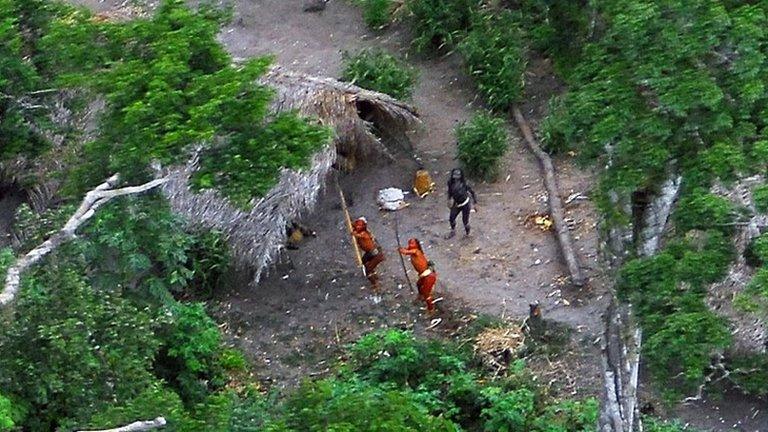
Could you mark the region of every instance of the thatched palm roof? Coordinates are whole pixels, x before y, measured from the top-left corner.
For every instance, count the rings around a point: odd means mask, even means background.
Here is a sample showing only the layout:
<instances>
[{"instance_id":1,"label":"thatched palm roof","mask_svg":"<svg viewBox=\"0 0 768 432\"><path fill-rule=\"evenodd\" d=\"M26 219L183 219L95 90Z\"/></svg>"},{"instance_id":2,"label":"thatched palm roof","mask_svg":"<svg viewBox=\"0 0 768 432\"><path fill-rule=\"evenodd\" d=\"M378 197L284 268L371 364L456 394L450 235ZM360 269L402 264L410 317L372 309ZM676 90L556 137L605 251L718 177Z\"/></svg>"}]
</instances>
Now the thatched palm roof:
<instances>
[{"instance_id":1,"label":"thatched palm roof","mask_svg":"<svg viewBox=\"0 0 768 432\"><path fill-rule=\"evenodd\" d=\"M415 109L384 94L367 90L329 78L316 77L287 71L278 66L272 68L260 81L276 90L276 95L272 109L276 111L296 110L304 116L316 118L321 122L335 129L335 142L314 155L309 169L299 171L284 169L277 184L263 197L254 203L250 211L244 211L234 206L216 191L210 190L199 193L191 190L187 181L198 165L195 157L186 166L170 169L168 182L162 188L173 210L187 218L190 223L222 231L228 240L238 267L253 269L255 284L278 257L284 245L286 224L304 211L313 207L327 175L339 155L362 154L385 150L381 142L371 131L372 123L362 119L361 115L388 128L395 128L404 131L419 123Z\"/></svg>"}]
</instances>

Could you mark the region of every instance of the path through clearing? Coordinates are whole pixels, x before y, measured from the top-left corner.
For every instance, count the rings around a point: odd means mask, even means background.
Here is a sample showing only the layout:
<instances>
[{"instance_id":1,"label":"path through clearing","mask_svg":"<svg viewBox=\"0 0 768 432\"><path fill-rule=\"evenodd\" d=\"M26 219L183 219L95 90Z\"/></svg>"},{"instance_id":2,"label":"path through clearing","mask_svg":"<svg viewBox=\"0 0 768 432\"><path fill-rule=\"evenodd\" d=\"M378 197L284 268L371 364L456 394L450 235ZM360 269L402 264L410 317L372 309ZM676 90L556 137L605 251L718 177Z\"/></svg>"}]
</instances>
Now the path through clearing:
<instances>
[{"instance_id":1,"label":"path through clearing","mask_svg":"<svg viewBox=\"0 0 768 432\"><path fill-rule=\"evenodd\" d=\"M419 69L420 75L413 100L422 117L424 129L414 140L415 153L420 157L438 185L438 192L420 201L409 195L411 206L399 213L402 240L415 236L421 239L439 274L438 294L447 298L441 305L445 310L465 306L477 312L521 318L527 314L529 302L540 300L546 315L574 327L577 340L592 341L597 337L603 305L599 284L576 291L557 282L566 274L553 235L522 223L526 216L546 209L546 199L536 160L525 150L515 129L510 129L511 145L498 183L476 185L480 204L472 219L473 237L442 240L448 228L444 194L448 171L456 165L453 129L481 107L456 55L436 59L408 58ZM242 333L254 350L270 356L274 373L274 345L290 345L294 356L307 350L306 339L297 334L301 329L323 340L336 340L335 328L344 329L339 340L347 340L381 323L414 322L415 307L411 304L398 258L394 253L393 214L379 213L373 200L378 189L391 186L409 190L416 164L403 154L397 162L364 168L342 178L343 189L353 199L352 215L365 215L376 236L389 254L383 266L384 285L388 291L382 304L374 305L367 296L365 281L354 268L353 254L343 227L336 191L331 187L321 199L318 208L304 220L318 231L318 239L310 240L302 250L287 253L294 268L279 268L255 289L242 289L226 300L226 309L235 309L247 323ZM302 1L268 0L237 0L234 21L220 36L235 57L275 54L277 63L304 73L339 77L342 52L373 46L384 47L403 56L409 55L404 29L394 28L375 36L364 27L359 10L343 2L330 2L326 11L318 14L301 13ZM585 264L589 266L591 276L597 275L595 213L589 201L575 201L568 214L576 223L574 234ZM528 78L531 97L525 109L534 124L552 90L557 88L545 61L536 61ZM560 161L561 190L565 198L574 191L589 195L591 176L574 168L568 161ZM296 341L270 344L273 332L276 340L293 333ZM416 330L428 323L425 319L415 319ZM367 316L377 322L360 326ZM589 374L595 377L596 363Z\"/></svg>"}]
</instances>

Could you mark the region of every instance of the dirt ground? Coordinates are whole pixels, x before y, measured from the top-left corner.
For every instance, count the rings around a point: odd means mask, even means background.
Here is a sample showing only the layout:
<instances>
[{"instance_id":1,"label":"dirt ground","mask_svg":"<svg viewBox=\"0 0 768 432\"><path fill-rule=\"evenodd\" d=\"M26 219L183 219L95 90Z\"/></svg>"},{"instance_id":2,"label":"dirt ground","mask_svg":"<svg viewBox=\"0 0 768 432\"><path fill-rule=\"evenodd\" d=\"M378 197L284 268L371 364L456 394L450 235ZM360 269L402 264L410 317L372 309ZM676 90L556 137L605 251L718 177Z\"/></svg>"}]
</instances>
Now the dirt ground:
<instances>
[{"instance_id":1,"label":"dirt ground","mask_svg":"<svg viewBox=\"0 0 768 432\"><path fill-rule=\"evenodd\" d=\"M339 341L347 341L375 326L405 322L419 330L429 323L412 304L396 249L393 218L398 216L401 239L418 237L438 269L438 294L446 299L438 305L444 310L468 309L474 312L521 319L528 313L528 304L540 300L546 316L574 327L578 340L593 341L599 332L602 307L600 283L576 292L558 281L567 273L559 258L554 236L533 226L522 226L527 215L546 210L546 200L536 161L522 145L515 130L510 129L510 147L499 182L475 185L480 210L472 216L473 236L464 239L461 234L450 241L442 239L448 230L445 185L448 171L456 165L453 129L481 107L456 55L435 59L409 57L421 74L412 100L423 120L423 129L413 140L415 155L423 161L438 186L437 192L422 200L408 195L410 207L396 214L380 212L375 203L375 191L389 186L410 190L417 164L410 155L400 154L396 163L362 168L341 178L342 187L354 203L351 213L368 217L370 227L389 255L381 271L386 289L382 304L372 304L364 279L356 269L335 188L329 187L316 210L303 219L318 231L318 238L311 240L300 250L286 253L294 268L280 267L255 289L243 290L224 301L226 310L237 309L249 323L260 323L243 332L253 350L269 357L270 373L275 374L281 350L290 358L307 349L307 344L336 339L336 328L340 328ZM395 28L378 35L367 32L358 10L342 2L331 2L322 14L301 13L301 1L237 1L233 24L220 37L236 57L276 54L276 62L306 73L339 77L342 52L380 45L405 57L409 46L401 28ZM569 215L577 223L574 233L585 262L596 276L594 211L589 201L576 201ZM591 175L575 169L566 161L561 164L563 196L573 192L589 193ZM545 62L537 62L529 79L535 91L551 94L552 81ZM274 310L248 310L243 306L255 303ZM295 335L292 343L276 342L287 333ZM286 376L306 374L297 365ZM592 363L595 349L586 349L587 363ZM270 319L276 315L294 315L288 320ZM595 367L584 378L597 378Z\"/></svg>"},{"instance_id":2,"label":"dirt ground","mask_svg":"<svg viewBox=\"0 0 768 432\"><path fill-rule=\"evenodd\" d=\"M423 129L413 137L414 155L421 159L437 184L437 192L422 200L408 195L409 208L396 213L380 212L374 202L376 191L389 186L410 190L416 165L411 154L398 154L396 162L368 166L339 178L355 216L364 215L388 256L381 269L385 291L381 303L374 303L359 270L354 267L354 256L344 225L337 192L330 181L316 209L303 218L318 233L318 237L307 241L300 250L286 252L282 262L255 288L233 277L233 289L220 295L213 305L232 341L249 353L256 374L267 384L291 385L301 378L326 374L344 344L373 329L394 326L412 329L419 334L450 334L473 315L487 314L508 319L522 319L528 312L528 304L540 300L545 316L573 328L572 344L563 359L569 374L556 378L555 387L577 388L580 396L600 393L599 353L595 342L601 330L601 315L605 308L607 284L597 259L596 212L591 200L577 200L567 207L567 216L574 221L573 235L591 281L587 288L577 289L561 283L567 272L560 258L554 234L522 224L528 215L546 210L546 197L537 163L524 146L515 128L510 128L510 145L498 182L475 184L480 210L472 215L473 236L464 238L460 232L452 241L442 239L448 230L445 185L449 170L457 165L453 129L481 107L456 55L432 59L409 55L406 31L397 25L376 35L366 30L358 9L343 1L331 0L323 13L302 13L303 0L235 0L235 18L219 37L236 58L273 54L277 63L301 72L339 77L342 53L376 45L406 57L421 72L413 99L423 121ZM395 251L394 217L399 217L400 238L419 237L429 258L436 263L438 275L437 295L445 299L437 305L445 322L433 330L425 330L430 323L413 299ZM527 77L526 100L522 108L535 130L549 97L561 90L545 59L532 59ZM727 420L705 421L700 409L685 407L678 412L685 421L714 430L731 430L731 426L742 431L768 430L756 423L749 405L740 408L709 402L704 408L708 415L728 411ZM563 199L577 192L589 198L595 174L576 167L569 159L555 160ZM127 2L119 0L76 0L102 12Z\"/></svg>"}]
</instances>

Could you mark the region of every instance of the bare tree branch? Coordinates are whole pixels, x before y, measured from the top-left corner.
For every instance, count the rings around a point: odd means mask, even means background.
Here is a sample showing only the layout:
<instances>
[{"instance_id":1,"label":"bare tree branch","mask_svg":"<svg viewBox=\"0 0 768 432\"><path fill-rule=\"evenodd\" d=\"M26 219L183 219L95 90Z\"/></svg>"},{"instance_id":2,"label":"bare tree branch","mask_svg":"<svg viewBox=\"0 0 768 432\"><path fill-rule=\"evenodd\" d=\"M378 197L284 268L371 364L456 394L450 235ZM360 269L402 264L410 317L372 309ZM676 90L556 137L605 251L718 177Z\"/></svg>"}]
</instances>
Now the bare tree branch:
<instances>
[{"instance_id":1,"label":"bare tree branch","mask_svg":"<svg viewBox=\"0 0 768 432\"><path fill-rule=\"evenodd\" d=\"M140 193L156 187L166 182L166 178L156 179L142 185L113 189L119 179L119 175L115 174L97 187L87 193L79 207L66 223L62 229L54 234L40 245L35 248L19 259L8 269L5 281L5 288L0 294L0 307L4 307L13 301L19 289L21 273L36 263L46 255L63 243L75 237L75 231L95 214L97 209L115 197Z\"/></svg>"},{"instance_id":2,"label":"bare tree branch","mask_svg":"<svg viewBox=\"0 0 768 432\"><path fill-rule=\"evenodd\" d=\"M154 429L163 427L167 424L165 418L161 417L154 418L156 419L145 421L137 421L132 423L125 426L120 427L111 429L101 430L92 430L88 431L82 430L77 432L140 432Z\"/></svg>"}]
</instances>

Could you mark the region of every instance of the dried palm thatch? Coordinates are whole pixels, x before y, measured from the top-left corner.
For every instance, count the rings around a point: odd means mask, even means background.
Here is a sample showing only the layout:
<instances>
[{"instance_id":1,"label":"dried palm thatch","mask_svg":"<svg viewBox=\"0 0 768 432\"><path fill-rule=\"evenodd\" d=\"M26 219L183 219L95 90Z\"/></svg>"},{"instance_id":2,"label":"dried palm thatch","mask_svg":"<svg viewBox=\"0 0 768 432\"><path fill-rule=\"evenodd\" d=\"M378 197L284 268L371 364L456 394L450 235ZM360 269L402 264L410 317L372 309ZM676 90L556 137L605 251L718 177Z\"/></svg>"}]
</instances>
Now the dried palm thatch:
<instances>
[{"instance_id":1,"label":"dried palm thatch","mask_svg":"<svg viewBox=\"0 0 768 432\"><path fill-rule=\"evenodd\" d=\"M334 143L315 154L308 170L283 170L276 186L252 205L250 211L244 211L234 206L219 193L211 190L198 193L189 189L188 180L197 167L197 161L194 157L187 165L166 170L169 180L162 188L173 210L187 218L190 223L216 229L224 233L232 249L236 267L253 270L253 284L257 283L266 269L277 260L284 245L286 224L304 211L313 207L327 175L339 156L346 159L385 150L382 143L371 130L372 123L404 131L420 122L413 108L384 94L370 91L329 78L315 77L286 71L279 67L274 67L260 81L276 90L276 95L272 108L275 112L294 110L305 116L316 118L323 124L333 127L335 131Z\"/></svg>"},{"instance_id":2,"label":"dried palm thatch","mask_svg":"<svg viewBox=\"0 0 768 432\"><path fill-rule=\"evenodd\" d=\"M388 150L373 130L385 134L399 143L404 142L397 136L404 134L412 127L419 123L418 116L414 108L385 94L363 89L354 85L325 77L318 77L287 71L279 66L275 66L261 79L261 83L273 88L276 92L272 107L275 112L296 110L303 116L319 119L322 124L332 126L336 132L335 143L341 166L353 168L355 160L377 153L382 153L391 158Z\"/></svg>"},{"instance_id":3,"label":"dried palm thatch","mask_svg":"<svg viewBox=\"0 0 768 432\"><path fill-rule=\"evenodd\" d=\"M486 367L495 371L498 373L506 369L511 360L517 358L519 353L524 349L525 343L525 335L521 325L517 324L498 328L491 327L484 330L476 337L474 347L474 352Z\"/></svg>"}]
</instances>

